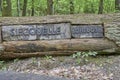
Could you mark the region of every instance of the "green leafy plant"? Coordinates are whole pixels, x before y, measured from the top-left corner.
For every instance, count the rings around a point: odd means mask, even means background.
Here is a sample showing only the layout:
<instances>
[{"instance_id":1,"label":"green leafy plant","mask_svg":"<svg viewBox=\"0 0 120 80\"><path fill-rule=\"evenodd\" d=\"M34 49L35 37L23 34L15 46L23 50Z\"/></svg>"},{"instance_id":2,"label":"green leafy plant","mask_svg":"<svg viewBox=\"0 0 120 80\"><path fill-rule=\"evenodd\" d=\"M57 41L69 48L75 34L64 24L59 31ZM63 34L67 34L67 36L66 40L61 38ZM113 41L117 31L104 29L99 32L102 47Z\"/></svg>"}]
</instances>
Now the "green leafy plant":
<instances>
[{"instance_id":1,"label":"green leafy plant","mask_svg":"<svg viewBox=\"0 0 120 80\"><path fill-rule=\"evenodd\" d=\"M18 62L19 60L17 57L15 60L14 58L14 63Z\"/></svg>"},{"instance_id":2,"label":"green leafy plant","mask_svg":"<svg viewBox=\"0 0 120 80\"><path fill-rule=\"evenodd\" d=\"M35 57L32 57L32 64L36 64L37 62Z\"/></svg>"},{"instance_id":3,"label":"green leafy plant","mask_svg":"<svg viewBox=\"0 0 120 80\"><path fill-rule=\"evenodd\" d=\"M48 60L50 60L54 58L51 56L45 55L45 59Z\"/></svg>"},{"instance_id":4,"label":"green leafy plant","mask_svg":"<svg viewBox=\"0 0 120 80\"><path fill-rule=\"evenodd\" d=\"M5 63L5 61L0 61L0 69L2 70L6 70L7 69Z\"/></svg>"},{"instance_id":5,"label":"green leafy plant","mask_svg":"<svg viewBox=\"0 0 120 80\"><path fill-rule=\"evenodd\" d=\"M84 63L88 61L87 57L88 58L90 56L95 56L99 53L92 51L94 52L90 51L88 52L77 52L77 53L72 55L72 57L76 59L77 63L80 64L81 62L85 62Z\"/></svg>"}]
</instances>

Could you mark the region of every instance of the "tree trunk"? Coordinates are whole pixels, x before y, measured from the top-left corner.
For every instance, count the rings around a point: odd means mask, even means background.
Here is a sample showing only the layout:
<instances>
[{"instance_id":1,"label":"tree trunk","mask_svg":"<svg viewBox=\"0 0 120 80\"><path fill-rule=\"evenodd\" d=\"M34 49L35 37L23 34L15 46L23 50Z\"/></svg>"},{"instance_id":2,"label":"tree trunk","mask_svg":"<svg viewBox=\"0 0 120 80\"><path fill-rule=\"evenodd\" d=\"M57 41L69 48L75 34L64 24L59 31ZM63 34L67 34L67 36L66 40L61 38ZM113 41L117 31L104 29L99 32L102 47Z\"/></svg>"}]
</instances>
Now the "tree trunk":
<instances>
[{"instance_id":1,"label":"tree trunk","mask_svg":"<svg viewBox=\"0 0 120 80\"><path fill-rule=\"evenodd\" d=\"M11 0L3 0L3 5L2 16L12 16L12 11L11 4Z\"/></svg>"},{"instance_id":2,"label":"tree trunk","mask_svg":"<svg viewBox=\"0 0 120 80\"><path fill-rule=\"evenodd\" d=\"M47 13L50 15L54 14L53 13L53 0L47 0Z\"/></svg>"},{"instance_id":3,"label":"tree trunk","mask_svg":"<svg viewBox=\"0 0 120 80\"><path fill-rule=\"evenodd\" d=\"M27 6L27 0L24 0L23 10L22 15L22 16L26 16L26 12Z\"/></svg>"},{"instance_id":4,"label":"tree trunk","mask_svg":"<svg viewBox=\"0 0 120 80\"><path fill-rule=\"evenodd\" d=\"M0 0L0 11L2 11L2 0Z\"/></svg>"},{"instance_id":5,"label":"tree trunk","mask_svg":"<svg viewBox=\"0 0 120 80\"><path fill-rule=\"evenodd\" d=\"M34 16L34 0L32 0L32 11L31 16Z\"/></svg>"},{"instance_id":6,"label":"tree trunk","mask_svg":"<svg viewBox=\"0 0 120 80\"><path fill-rule=\"evenodd\" d=\"M17 16L20 16L20 0L17 0Z\"/></svg>"},{"instance_id":7,"label":"tree trunk","mask_svg":"<svg viewBox=\"0 0 120 80\"><path fill-rule=\"evenodd\" d=\"M70 14L73 14L74 12L74 5L73 1L75 0L70 0Z\"/></svg>"},{"instance_id":8,"label":"tree trunk","mask_svg":"<svg viewBox=\"0 0 120 80\"><path fill-rule=\"evenodd\" d=\"M89 13L88 4L88 0L83 1L85 2L84 5L84 13Z\"/></svg>"},{"instance_id":9,"label":"tree trunk","mask_svg":"<svg viewBox=\"0 0 120 80\"><path fill-rule=\"evenodd\" d=\"M99 9L98 14L103 14L103 5L104 1L102 0L100 0L99 3Z\"/></svg>"},{"instance_id":10,"label":"tree trunk","mask_svg":"<svg viewBox=\"0 0 120 80\"><path fill-rule=\"evenodd\" d=\"M120 10L120 0L115 0L115 8L116 10Z\"/></svg>"}]
</instances>

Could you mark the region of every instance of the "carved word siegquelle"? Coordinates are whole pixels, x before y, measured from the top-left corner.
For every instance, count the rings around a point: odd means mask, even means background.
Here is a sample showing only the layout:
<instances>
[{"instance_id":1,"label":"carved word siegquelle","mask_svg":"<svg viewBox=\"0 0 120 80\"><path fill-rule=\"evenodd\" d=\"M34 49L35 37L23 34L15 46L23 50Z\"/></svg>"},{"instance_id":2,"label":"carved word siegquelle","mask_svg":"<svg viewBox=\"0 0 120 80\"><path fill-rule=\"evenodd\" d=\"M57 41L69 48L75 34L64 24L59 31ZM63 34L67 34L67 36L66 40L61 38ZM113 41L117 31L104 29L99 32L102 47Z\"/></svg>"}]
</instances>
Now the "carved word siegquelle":
<instances>
[{"instance_id":1,"label":"carved word siegquelle","mask_svg":"<svg viewBox=\"0 0 120 80\"><path fill-rule=\"evenodd\" d=\"M31 35L57 35L61 34L60 27L42 27L38 28L17 28L19 29L15 28L13 28L9 31L12 33L9 33L13 36L17 36L26 35L24 36Z\"/></svg>"}]
</instances>

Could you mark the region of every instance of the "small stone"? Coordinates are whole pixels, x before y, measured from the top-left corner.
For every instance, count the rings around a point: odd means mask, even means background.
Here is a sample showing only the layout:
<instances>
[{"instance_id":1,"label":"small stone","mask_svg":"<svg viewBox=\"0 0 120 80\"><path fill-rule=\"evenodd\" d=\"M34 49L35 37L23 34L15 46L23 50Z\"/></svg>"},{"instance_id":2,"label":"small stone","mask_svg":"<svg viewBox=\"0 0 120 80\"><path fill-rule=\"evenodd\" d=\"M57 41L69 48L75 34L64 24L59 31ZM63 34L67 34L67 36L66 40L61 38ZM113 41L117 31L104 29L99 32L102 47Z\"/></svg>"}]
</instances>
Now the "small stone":
<instances>
[{"instance_id":1,"label":"small stone","mask_svg":"<svg viewBox=\"0 0 120 80\"><path fill-rule=\"evenodd\" d=\"M120 42L116 42L116 44L120 45Z\"/></svg>"}]
</instances>

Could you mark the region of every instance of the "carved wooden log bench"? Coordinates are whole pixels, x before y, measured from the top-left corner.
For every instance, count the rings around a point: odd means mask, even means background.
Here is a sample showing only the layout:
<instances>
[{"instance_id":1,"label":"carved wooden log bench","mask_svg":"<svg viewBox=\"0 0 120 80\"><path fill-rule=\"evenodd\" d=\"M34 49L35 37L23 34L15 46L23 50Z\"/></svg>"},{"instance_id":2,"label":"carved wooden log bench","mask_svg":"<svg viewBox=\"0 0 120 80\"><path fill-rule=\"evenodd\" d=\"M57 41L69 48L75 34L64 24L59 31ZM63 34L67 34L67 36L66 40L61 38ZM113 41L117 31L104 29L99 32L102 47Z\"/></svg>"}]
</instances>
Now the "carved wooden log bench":
<instances>
[{"instance_id":1,"label":"carved wooden log bench","mask_svg":"<svg viewBox=\"0 0 120 80\"><path fill-rule=\"evenodd\" d=\"M97 51L101 53L120 53L120 17L119 19L120 14L118 13L119 14L99 15L90 15L85 14L79 15L65 15L57 16L59 15L40 17L22 17L4 18L0 18L0 26L1 24L0 31L0 43L1 41L0 48L0 59L5 59L20 58L37 56L50 55L70 55L78 51Z\"/></svg>"}]
</instances>

